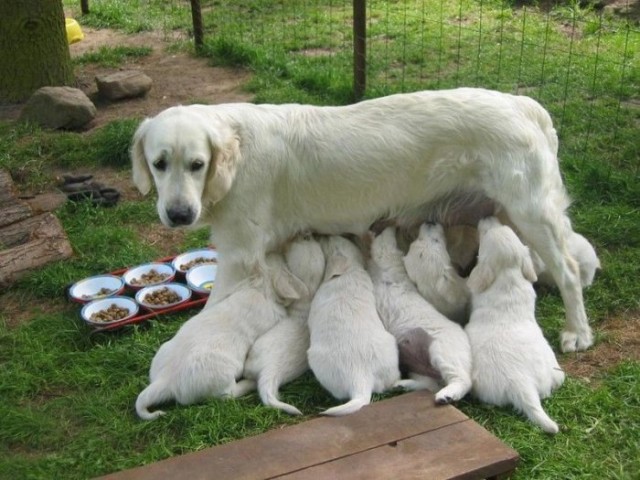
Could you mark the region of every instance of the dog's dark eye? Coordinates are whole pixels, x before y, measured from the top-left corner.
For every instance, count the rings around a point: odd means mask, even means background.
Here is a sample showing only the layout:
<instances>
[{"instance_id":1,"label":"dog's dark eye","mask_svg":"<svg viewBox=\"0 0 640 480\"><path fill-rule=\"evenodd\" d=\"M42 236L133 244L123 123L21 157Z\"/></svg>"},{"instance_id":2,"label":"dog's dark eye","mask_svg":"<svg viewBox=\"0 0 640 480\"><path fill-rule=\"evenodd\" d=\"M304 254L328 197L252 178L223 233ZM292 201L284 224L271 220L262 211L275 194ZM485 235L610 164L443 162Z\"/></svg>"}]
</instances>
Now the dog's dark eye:
<instances>
[{"instance_id":1,"label":"dog's dark eye","mask_svg":"<svg viewBox=\"0 0 640 480\"><path fill-rule=\"evenodd\" d=\"M195 172L201 170L204 166L204 162L201 160L196 160L191 164L190 168L192 172Z\"/></svg>"},{"instance_id":2,"label":"dog's dark eye","mask_svg":"<svg viewBox=\"0 0 640 480\"><path fill-rule=\"evenodd\" d=\"M167 167L167 163L165 159L163 158L161 158L154 162L153 165L157 170L161 171L165 171Z\"/></svg>"}]
</instances>

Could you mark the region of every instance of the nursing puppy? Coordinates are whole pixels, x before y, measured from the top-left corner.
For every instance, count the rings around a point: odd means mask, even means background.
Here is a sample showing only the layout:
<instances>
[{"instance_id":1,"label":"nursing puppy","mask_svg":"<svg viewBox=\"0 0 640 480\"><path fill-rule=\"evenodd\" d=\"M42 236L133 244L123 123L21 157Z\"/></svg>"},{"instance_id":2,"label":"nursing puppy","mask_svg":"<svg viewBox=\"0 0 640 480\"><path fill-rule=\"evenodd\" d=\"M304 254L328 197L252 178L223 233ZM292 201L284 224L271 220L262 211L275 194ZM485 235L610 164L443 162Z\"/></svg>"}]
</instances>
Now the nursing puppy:
<instances>
[{"instance_id":1,"label":"nursing puppy","mask_svg":"<svg viewBox=\"0 0 640 480\"><path fill-rule=\"evenodd\" d=\"M349 398L348 403L325 410L323 415L344 415L352 413L370 403L372 392L380 393L395 386L400 378L398 363L398 351L395 338L385 330L378 315L371 280L365 269L362 254L355 245L343 237L333 236L321 241L326 260L326 268L324 278L312 302L309 316L310 346L308 353L309 365L322 386L338 399Z\"/></svg>"},{"instance_id":2,"label":"nursing puppy","mask_svg":"<svg viewBox=\"0 0 640 480\"><path fill-rule=\"evenodd\" d=\"M470 293L465 281L458 273L452 264L447 250L446 239L443 227L438 224L423 224L420 228L418 238L411 243L409 250L403 261L409 278L415 283L420 294L437 310L448 318L462 324L466 322L468 315L468 306L470 299Z\"/></svg>"},{"instance_id":3,"label":"nursing puppy","mask_svg":"<svg viewBox=\"0 0 640 480\"><path fill-rule=\"evenodd\" d=\"M164 414L160 409L150 413L149 407L172 400L184 405L191 404L210 397L238 397L255 388L255 382L248 380L235 381L242 376L246 356L251 346L256 339L275 325L286 315L284 307L280 303L295 300L306 294L306 287L287 270L281 255L269 254L266 260L268 272L258 271L238 285L233 293L209 308L202 311L182 325L174 337L160 347L152 361L150 371L150 385L139 394L136 403L136 410L141 419L152 420Z\"/></svg>"},{"instance_id":4,"label":"nursing puppy","mask_svg":"<svg viewBox=\"0 0 640 480\"><path fill-rule=\"evenodd\" d=\"M565 220L569 200L563 184L557 159L558 139L549 114L531 98L481 89L461 88L392 95L341 107L239 104L182 106L170 108L143 122L134 135L131 151L134 183L145 195L154 183L158 193L157 209L163 224L172 227L205 224L211 227L211 237L220 254L216 288L210 298L210 304L224 297L238 282L247 277L255 262L263 263L266 252L273 251L298 231L311 230L324 234L363 233L379 218L401 218L404 222L441 221L440 206L489 204L501 205L524 239L541 257L560 288L566 311L566 325L561 337L563 351L586 350L593 342L585 311L578 269L565 246L571 227Z\"/></svg>"},{"instance_id":5,"label":"nursing puppy","mask_svg":"<svg viewBox=\"0 0 640 480\"><path fill-rule=\"evenodd\" d=\"M572 231L568 238L567 247L569 252L577 262L580 274L581 284L583 288L590 286L593 282L597 270L601 269L601 265L593 246L584 236ZM539 283L555 287L556 283L546 267L540 256L533 252L531 253Z\"/></svg>"},{"instance_id":6,"label":"nursing puppy","mask_svg":"<svg viewBox=\"0 0 640 480\"><path fill-rule=\"evenodd\" d=\"M532 284L536 279L532 261L528 250L509 227L501 225L497 219L489 218L479 222L480 244L478 263L471 273L468 282L472 295L472 313L466 328L473 355L473 394L482 401L500 406L512 405L547 433L558 433L558 426L542 408L540 399L549 396L554 389L563 383L564 375L551 348L535 320L535 304L536 296Z\"/></svg>"},{"instance_id":7,"label":"nursing puppy","mask_svg":"<svg viewBox=\"0 0 640 480\"><path fill-rule=\"evenodd\" d=\"M408 276L404 266L402 253L397 246L394 227L389 227L373 240L371 246L371 258L369 262L369 273L374 284L377 309L385 327L405 348L409 347L410 359L421 356L416 352L416 346L423 349L422 358L429 359L433 368L439 373L445 384L435 395L436 402L442 404L460 400L471 389L471 353L467 336L461 327L441 314L427 301L422 297ZM426 388L432 389L433 381L412 375L413 380L422 380ZM429 372L429 367L425 362L425 370L419 373L424 374ZM417 371L415 365L411 370Z\"/></svg>"},{"instance_id":8,"label":"nursing puppy","mask_svg":"<svg viewBox=\"0 0 640 480\"><path fill-rule=\"evenodd\" d=\"M245 364L244 377L257 380L258 390L263 403L294 415L302 415L298 408L278 400L278 390L280 386L297 378L308 370L307 351L309 347L309 330L307 324L311 302L323 278L325 267L325 258L319 243L311 235L298 237L287 247L285 255L287 265L292 274L302 281L307 288L308 294L294 301L287 309L287 315L266 333L259 337L251 349Z\"/></svg>"}]
</instances>

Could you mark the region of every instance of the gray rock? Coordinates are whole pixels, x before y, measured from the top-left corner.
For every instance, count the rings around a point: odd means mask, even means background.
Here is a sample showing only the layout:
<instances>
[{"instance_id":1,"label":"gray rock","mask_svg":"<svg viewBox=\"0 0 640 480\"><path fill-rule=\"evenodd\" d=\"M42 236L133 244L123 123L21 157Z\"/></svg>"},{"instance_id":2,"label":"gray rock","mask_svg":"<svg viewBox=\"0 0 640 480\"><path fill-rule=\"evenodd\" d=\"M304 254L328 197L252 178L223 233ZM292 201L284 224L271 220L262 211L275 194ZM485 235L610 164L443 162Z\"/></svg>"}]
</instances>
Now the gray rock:
<instances>
[{"instance_id":1,"label":"gray rock","mask_svg":"<svg viewBox=\"0 0 640 480\"><path fill-rule=\"evenodd\" d=\"M99 94L103 97L109 100L116 100L124 98L129 98L143 96L151 89L152 81L150 77L139 71L122 71L111 74L96 76L96 82Z\"/></svg>"},{"instance_id":2,"label":"gray rock","mask_svg":"<svg viewBox=\"0 0 640 480\"><path fill-rule=\"evenodd\" d=\"M24 105L20 117L20 121L31 121L45 128L56 129L79 129L91 121L96 115L96 107L86 95L81 90L70 87L42 87L35 92Z\"/></svg>"}]
</instances>

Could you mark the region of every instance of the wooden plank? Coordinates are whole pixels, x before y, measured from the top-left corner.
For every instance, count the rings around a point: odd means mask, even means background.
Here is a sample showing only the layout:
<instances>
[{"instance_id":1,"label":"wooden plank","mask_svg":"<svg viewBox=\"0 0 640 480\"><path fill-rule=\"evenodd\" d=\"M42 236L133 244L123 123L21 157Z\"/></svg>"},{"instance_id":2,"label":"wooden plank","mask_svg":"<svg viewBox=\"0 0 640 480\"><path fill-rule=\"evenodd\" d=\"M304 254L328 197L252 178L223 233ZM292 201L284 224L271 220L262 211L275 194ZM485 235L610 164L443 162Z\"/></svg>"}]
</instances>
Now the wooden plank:
<instances>
[{"instance_id":1,"label":"wooden plank","mask_svg":"<svg viewBox=\"0 0 640 480\"><path fill-rule=\"evenodd\" d=\"M326 479L381 480L395 479L410 480L463 480L482 479L511 472L515 469L518 459L518 454L470 419L469 420L422 434L329 462L307 468L291 474L277 477L282 480L322 480Z\"/></svg>"},{"instance_id":2,"label":"wooden plank","mask_svg":"<svg viewBox=\"0 0 640 480\"><path fill-rule=\"evenodd\" d=\"M72 256L73 252L67 237L58 219L51 212L34 218L33 222L34 228L30 235L31 240L23 244L4 250L0 250L0 286L6 286L22 276L29 271L52 261L59 260Z\"/></svg>"},{"instance_id":3,"label":"wooden plank","mask_svg":"<svg viewBox=\"0 0 640 480\"><path fill-rule=\"evenodd\" d=\"M198 452L168 459L149 465L101 477L110 480L178 478L227 480L248 480L273 478L378 448L434 431L434 439L444 430L456 425L470 423L469 418L452 406L436 406L432 394L425 392L413 392L375 403L352 415L338 418L322 417L300 424L268 432Z\"/></svg>"}]
</instances>

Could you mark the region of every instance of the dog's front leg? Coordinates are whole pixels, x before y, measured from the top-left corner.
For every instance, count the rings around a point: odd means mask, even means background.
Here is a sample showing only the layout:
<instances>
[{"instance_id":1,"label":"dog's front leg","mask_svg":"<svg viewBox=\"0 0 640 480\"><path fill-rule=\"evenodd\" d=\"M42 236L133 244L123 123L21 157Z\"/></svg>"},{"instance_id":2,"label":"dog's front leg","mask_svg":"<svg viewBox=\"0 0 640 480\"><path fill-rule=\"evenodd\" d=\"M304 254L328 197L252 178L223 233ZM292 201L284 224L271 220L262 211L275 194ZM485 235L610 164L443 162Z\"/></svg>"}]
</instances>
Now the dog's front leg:
<instances>
[{"instance_id":1,"label":"dog's front leg","mask_svg":"<svg viewBox=\"0 0 640 480\"><path fill-rule=\"evenodd\" d=\"M230 255L221 254L218 260L218 268L216 274L216 279L211 293L206 303L205 308L209 307L232 293L237 284L249 276L249 273L244 264L241 258Z\"/></svg>"}]
</instances>

